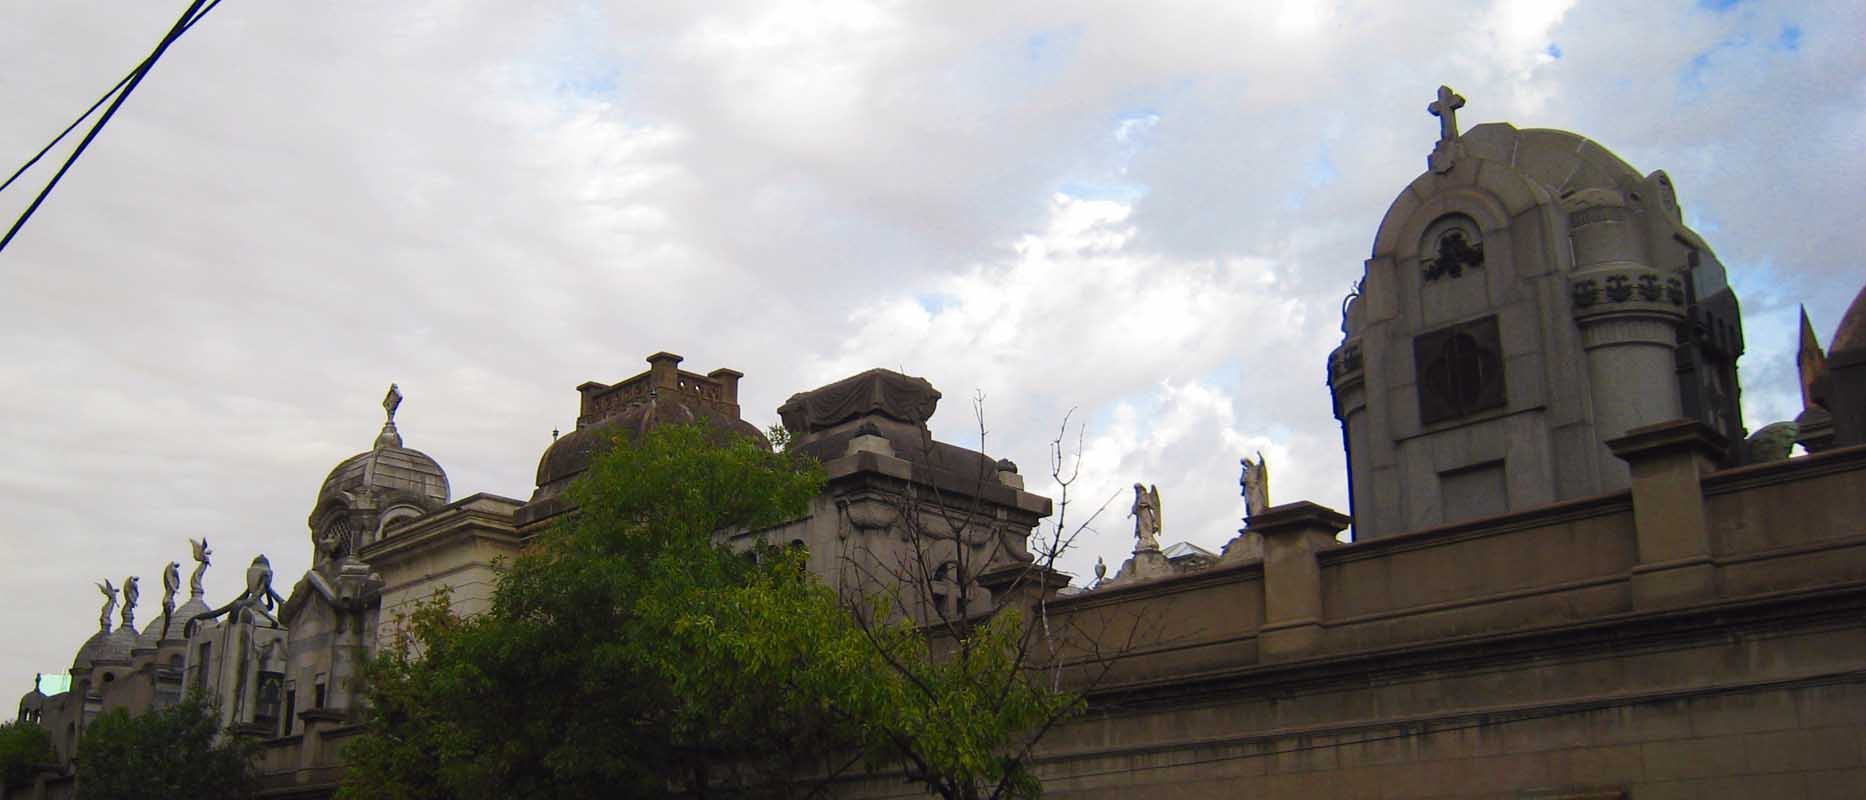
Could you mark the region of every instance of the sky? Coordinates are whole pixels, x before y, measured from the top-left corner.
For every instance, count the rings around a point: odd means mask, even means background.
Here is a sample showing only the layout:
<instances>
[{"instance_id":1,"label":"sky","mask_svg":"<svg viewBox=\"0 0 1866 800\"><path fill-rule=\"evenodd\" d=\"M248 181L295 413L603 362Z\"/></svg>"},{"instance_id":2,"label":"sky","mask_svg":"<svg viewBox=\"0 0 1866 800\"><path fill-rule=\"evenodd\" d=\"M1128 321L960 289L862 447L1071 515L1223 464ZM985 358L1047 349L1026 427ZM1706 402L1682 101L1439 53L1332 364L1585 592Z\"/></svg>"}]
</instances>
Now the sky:
<instances>
[{"instance_id":1,"label":"sky","mask_svg":"<svg viewBox=\"0 0 1866 800\"><path fill-rule=\"evenodd\" d=\"M268 555L283 593L310 564L307 516L325 473L374 441L388 384L401 386L400 433L447 469L455 498L482 491L525 499L552 431L574 426L578 383L631 377L656 350L681 353L689 370L739 369L745 418L764 427L786 397L877 365L928 378L945 396L931 424L937 438L978 448L980 398L988 453L1018 462L1031 490L1055 497L1049 445L1067 419L1072 528L1112 498L1061 566L1085 578L1098 556L1117 566L1133 546L1127 485L1159 485L1165 541L1220 549L1239 528L1238 458L1261 451L1270 464L1273 503L1307 499L1347 511L1340 436L1325 383L1324 358L1339 341L1339 301L1359 275L1386 206L1423 169L1439 128L1425 108L1442 82L1469 99L1459 122L1570 129L1604 144L1643 172L1667 170L1690 223L1728 266L1745 311L1744 404L1751 429L1800 411L1792 363L1799 303L1826 337L1860 286L1866 161L1866 14L1856 2L989 2L376 2L278 3L226 0L171 49L0 259L0 534L12 556L0 565L0 688L64 669L97 622L99 580L143 576L142 622L159 612L161 566L189 559L188 537L211 540L210 602L231 600L253 555ZM148 52L186 3L0 0L0 167L11 172ZM0 196L0 221L11 222L52 171L43 165Z\"/></svg>"}]
</instances>

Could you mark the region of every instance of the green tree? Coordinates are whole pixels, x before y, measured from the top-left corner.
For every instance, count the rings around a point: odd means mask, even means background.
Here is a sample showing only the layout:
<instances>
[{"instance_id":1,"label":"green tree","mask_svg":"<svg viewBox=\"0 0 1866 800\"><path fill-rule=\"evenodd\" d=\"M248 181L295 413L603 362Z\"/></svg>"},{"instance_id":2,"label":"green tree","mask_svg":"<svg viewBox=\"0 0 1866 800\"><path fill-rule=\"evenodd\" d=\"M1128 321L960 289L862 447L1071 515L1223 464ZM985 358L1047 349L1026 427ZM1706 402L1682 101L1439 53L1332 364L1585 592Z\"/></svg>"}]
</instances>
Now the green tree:
<instances>
[{"instance_id":1,"label":"green tree","mask_svg":"<svg viewBox=\"0 0 1866 800\"><path fill-rule=\"evenodd\" d=\"M786 791L794 777L823 771L817 758L842 725L824 699L829 675L845 673L855 651L837 653L836 642L850 644L833 595L804 572L801 554L772 549L741 556L716 544L715 532L763 528L802 516L824 482L820 467L755 443L697 427L665 426L615 448L597 460L571 493L579 511L535 541L503 571L489 612L462 620L449 613L444 598L413 613L405 639L387 648L370 669L372 726L345 751L351 767L343 796L403 798L663 796L672 788L698 792L754 784Z\"/></svg>"},{"instance_id":2,"label":"green tree","mask_svg":"<svg viewBox=\"0 0 1866 800\"><path fill-rule=\"evenodd\" d=\"M34 766L56 762L49 733L37 723L29 721L0 723L0 784L17 784L26 782L32 778Z\"/></svg>"},{"instance_id":3,"label":"green tree","mask_svg":"<svg viewBox=\"0 0 1866 800\"><path fill-rule=\"evenodd\" d=\"M858 614L805 568L805 554L775 547L737 554L720 545L721 532L752 531L800 518L824 487L821 467L799 456L695 427L666 426L611 449L570 492L579 511L538 538L502 572L489 612L464 619L452 614L445 594L418 608L369 668L371 725L345 750L350 769L341 798L479 798L661 797L666 795L811 796L854 767L900 770L938 795L956 798L1037 796L1027 759L1035 737L1080 705L1031 670L1030 625L1013 609L945 630L893 612L886 592Z\"/></svg>"},{"instance_id":4,"label":"green tree","mask_svg":"<svg viewBox=\"0 0 1866 800\"><path fill-rule=\"evenodd\" d=\"M187 800L249 797L253 787L251 764L253 742L240 736L222 735L213 705L193 693L176 705L132 716L122 709L108 710L89 724L79 742L77 797L82 800Z\"/></svg>"}]
</instances>

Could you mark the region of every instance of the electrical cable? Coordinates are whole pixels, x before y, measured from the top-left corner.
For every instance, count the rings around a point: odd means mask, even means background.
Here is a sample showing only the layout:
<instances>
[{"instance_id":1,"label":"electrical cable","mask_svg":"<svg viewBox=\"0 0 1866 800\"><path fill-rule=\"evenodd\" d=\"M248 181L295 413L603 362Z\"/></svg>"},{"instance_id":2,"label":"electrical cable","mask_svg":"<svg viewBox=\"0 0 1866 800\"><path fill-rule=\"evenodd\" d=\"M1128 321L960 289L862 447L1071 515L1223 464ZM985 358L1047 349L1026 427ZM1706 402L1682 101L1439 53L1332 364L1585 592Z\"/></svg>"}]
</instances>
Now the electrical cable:
<instances>
[{"instance_id":1,"label":"electrical cable","mask_svg":"<svg viewBox=\"0 0 1866 800\"><path fill-rule=\"evenodd\" d=\"M0 186L2 190L35 164L53 147L88 117L107 99L115 94L116 98L77 146L57 172L0 240L0 253L4 250L25 223L39 207L60 180L94 139L167 49L196 22L222 0L214 0L203 9L204 0L192 0L189 6L148 57L128 75L104 95L43 149L29 160Z\"/></svg>"},{"instance_id":2,"label":"electrical cable","mask_svg":"<svg viewBox=\"0 0 1866 800\"><path fill-rule=\"evenodd\" d=\"M128 73L100 97L44 147L22 165L0 185L0 192L3 192L53 148L66 136L106 102L144 67L146 60ZM213 0L182 27L184 33L202 18L220 4L221 0Z\"/></svg>"}]
</instances>

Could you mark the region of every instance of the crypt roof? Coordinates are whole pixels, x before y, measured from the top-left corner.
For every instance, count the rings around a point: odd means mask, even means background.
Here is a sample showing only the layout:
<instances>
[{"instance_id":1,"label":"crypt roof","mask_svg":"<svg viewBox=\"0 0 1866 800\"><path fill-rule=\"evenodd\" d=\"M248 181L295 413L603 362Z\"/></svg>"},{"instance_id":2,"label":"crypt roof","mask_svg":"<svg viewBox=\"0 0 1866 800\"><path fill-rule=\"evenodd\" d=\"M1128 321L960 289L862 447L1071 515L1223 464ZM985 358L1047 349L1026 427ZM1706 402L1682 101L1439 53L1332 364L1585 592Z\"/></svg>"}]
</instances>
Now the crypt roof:
<instances>
[{"instance_id":1,"label":"crypt roof","mask_svg":"<svg viewBox=\"0 0 1866 800\"><path fill-rule=\"evenodd\" d=\"M703 375L677 369L682 357L663 351L647 357L650 369L612 385L589 381L579 386L581 405L576 429L559 437L543 452L536 474L537 489L532 499L533 504L556 496L589 467L597 455L609 449L619 436L636 436L662 424L713 423L730 432L770 446L768 440L756 426L741 419L736 386L743 373L728 369L718 369Z\"/></svg>"},{"instance_id":2,"label":"crypt roof","mask_svg":"<svg viewBox=\"0 0 1866 800\"><path fill-rule=\"evenodd\" d=\"M181 632L187 621L197 615L205 613L211 610L201 596L192 596L173 611L167 639L181 640ZM161 615L159 611L143 628L141 636L145 643L152 646L164 640Z\"/></svg>"},{"instance_id":3,"label":"crypt roof","mask_svg":"<svg viewBox=\"0 0 1866 800\"><path fill-rule=\"evenodd\" d=\"M388 417L372 448L345 459L330 472L320 488L313 514L314 518L333 502L349 506L363 500L401 500L412 501L429 508L445 505L450 491L447 476L439 464L423 452L405 447L393 419L402 398L398 388L392 384L383 404Z\"/></svg>"}]
</instances>

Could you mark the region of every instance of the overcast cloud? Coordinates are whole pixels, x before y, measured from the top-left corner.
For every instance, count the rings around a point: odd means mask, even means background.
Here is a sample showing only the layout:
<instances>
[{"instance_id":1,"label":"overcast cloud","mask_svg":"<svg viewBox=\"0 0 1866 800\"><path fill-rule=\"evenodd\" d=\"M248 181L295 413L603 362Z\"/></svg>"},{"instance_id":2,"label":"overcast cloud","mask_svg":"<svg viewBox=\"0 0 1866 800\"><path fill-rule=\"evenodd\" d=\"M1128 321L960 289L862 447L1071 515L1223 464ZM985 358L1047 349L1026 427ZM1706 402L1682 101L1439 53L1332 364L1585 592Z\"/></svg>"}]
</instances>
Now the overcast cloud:
<instances>
[{"instance_id":1,"label":"overcast cloud","mask_svg":"<svg viewBox=\"0 0 1866 800\"><path fill-rule=\"evenodd\" d=\"M289 3L228 0L174 47L0 261L0 533L7 546L0 684L25 691L33 671L59 672L96 624L96 580L144 576L143 621L158 612L160 568L205 534L218 552L208 599L224 603L253 554L269 555L285 591L310 562L306 516L326 471L373 441L387 384L401 383L403 438L447 468L456 498L481 491L525 498L551 430L573 425L579 382L632 376L657 349L684 354L688 369L739 368L747 418L768 425L785 396L878 365L926 377L945 393L935 435L976 446L969 398L984 395L991 454L1019 462L1034 491L1047 492L1048 443L1066 412L1087 425L1080 498L1092 506L1137 480L1161 486L1166 539L1219 549L1238 528L1237 458L1261 449L1271 462L1277 501L1310 499L1347 510L1339 442L1322 366L1339 337L1339 298L1358 275L1387 204L1423 167L1438 130L1423 108L1443 82L1470 99L1460 120L1570 129L1600 141L1641 170L1667 169L1691 221L1729 266L1746 310L1745 402L1751 428L1798 411L1792 368L1796 304L1805 303L1824 337L1860 285L1866 157L1866 23L1856 2L1563 3L1095 2ZM10 171L147 52L185 3L0 0L0 166ZM1123 494L1067 568L1084 576L1098 554L1115 566L1132 546ZM0 196L0 216L10 223L50 168Z\"/></svg>"}]
</instances>

